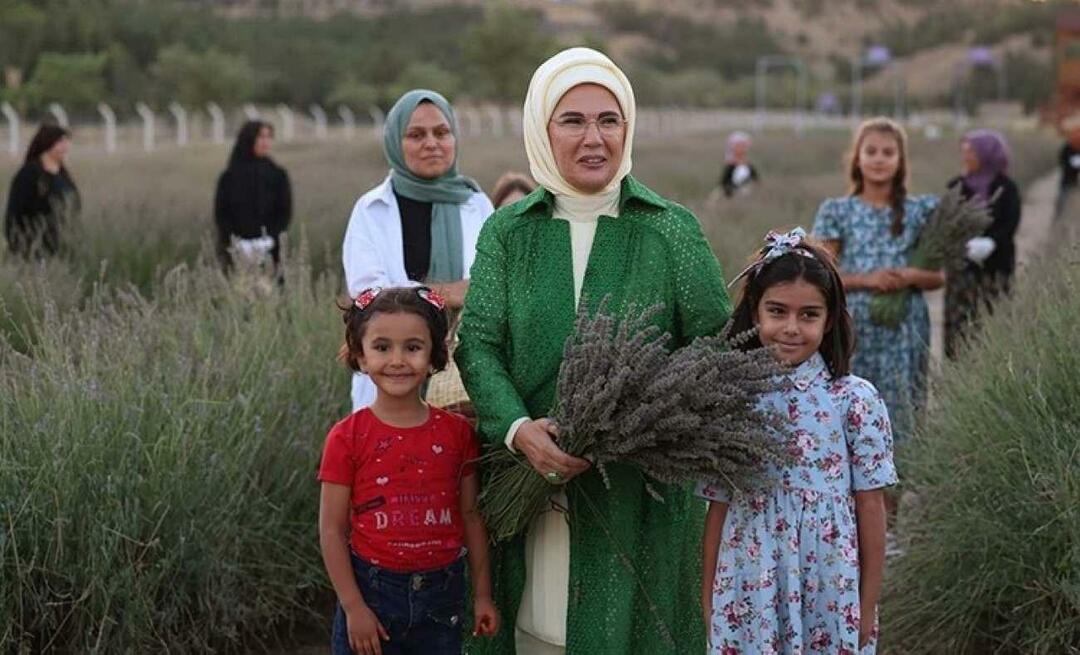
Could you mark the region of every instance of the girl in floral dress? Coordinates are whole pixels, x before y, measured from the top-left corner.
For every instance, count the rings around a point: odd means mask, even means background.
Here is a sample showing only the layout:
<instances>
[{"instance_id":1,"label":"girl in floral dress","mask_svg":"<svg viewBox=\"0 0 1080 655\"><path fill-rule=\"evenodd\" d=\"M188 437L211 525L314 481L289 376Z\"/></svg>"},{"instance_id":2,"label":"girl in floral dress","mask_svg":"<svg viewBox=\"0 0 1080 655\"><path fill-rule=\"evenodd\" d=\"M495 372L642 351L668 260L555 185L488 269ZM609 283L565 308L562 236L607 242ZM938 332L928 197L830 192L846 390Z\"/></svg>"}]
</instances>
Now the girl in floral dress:
<instances>
[{"instance_id":1,"label":"girl in floral dress","mask_svg":"<svg viewBox=\"0 0 1080 655\"><path fill-rule=\"evenodd\" d=\"M883 488L896 483L889 418L884 403L871 383L850 374L854 335L841 280L829 251L805 241L801 227L784 236L771 233L757 260L740 276L746 280L733 317L735 334L756 326L759 335L742 347L771 346L788 369L784 390L764 396L760 403L787 420L782 438L789 444L790 464L772 471L776 484L729 494L713 483L700 483L698 493L711 501L704 536L702 601L713 655L806 655L814 652L835 655L874 654L876 646L876 609L882 585L886 522Z\"/></svg>"},{"instance_id":2,"label":"girl in floral dress","mask_svg":"<svg viewBox=\"0 0 1080 655\"><path fill-rule=\"evenodd\" d=\"M908 172L907 137L902 127L888 118L874 118L863 123L857 131L851 152L848 172L850 195L824 200L819 209L811 232L836 256L850 304L859 349L852 360L852 372L872 382L880 392L888 408L898 443L910 435L918 412L926 403L925 379L930 345L930 322L927 304L921 292L941 288L945 282L944 272L908 267L909 256L939 198L932 195L910 196L906 189ZM890 292L909 287L917 292L910 295L904 320L895 328L873 324L868 307L874 294Z\"/></svg>"}]
</instances>

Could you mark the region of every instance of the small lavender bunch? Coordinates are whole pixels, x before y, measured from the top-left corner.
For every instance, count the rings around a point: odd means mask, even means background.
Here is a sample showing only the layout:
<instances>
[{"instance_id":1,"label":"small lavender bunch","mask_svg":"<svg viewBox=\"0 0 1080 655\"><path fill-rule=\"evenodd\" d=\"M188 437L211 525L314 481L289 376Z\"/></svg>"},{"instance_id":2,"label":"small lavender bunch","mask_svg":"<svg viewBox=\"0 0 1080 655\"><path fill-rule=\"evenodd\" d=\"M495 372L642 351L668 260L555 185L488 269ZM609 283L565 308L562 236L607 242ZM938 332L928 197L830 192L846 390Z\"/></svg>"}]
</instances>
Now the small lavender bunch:
<instances>
[{"instance_id":1,"label":"small lavender bunch","mask_svg":"<svg viewBox=\"0 0 1080 655\"><path fill-rule=\"evenodd\" d=\"M744 352L736 348L747 335L729 339L726 331L719 337L701 338L671 353L667 347L671 338L650 322L662 307L630 310L621 322L608 313L606 298L593 315L579 311L573 336L567 340L558 381L557 402L550 416L559 429L559 447L569 454L591 460L610 489L607 466L619 462L633 465L649 478L672 485L709 479L733 491L763 484L765 466L785 461L784 443L777 436L781 419L759 409L759 396L779 389L781 368L770 351L761 348ZM490 534L498 541L522 532L553 490L524 458L498 448L485 458L488 475L480 500ZM663 500L649 484L648 489L658 500Z\"/></svg>"},{"instance_id":2,"label":"small lavender bunch","mask_svg":"<svg viewBox=\"0 0 1080 655\"><path fill-rule=\"evenodd\" d=\"M965 201L959 185L955 185L942 196L939 204L930 217L908 262L909 266L931 270L946 269L947 272L955 270L963 264L967 241L982 234L991 221L988 203L973 198ZM870 301L870 318L875 324L895 328L899 326L906 314L908 299L912 292L910 287L893 292L875 295Z\"/></svg>"}]
</instances>

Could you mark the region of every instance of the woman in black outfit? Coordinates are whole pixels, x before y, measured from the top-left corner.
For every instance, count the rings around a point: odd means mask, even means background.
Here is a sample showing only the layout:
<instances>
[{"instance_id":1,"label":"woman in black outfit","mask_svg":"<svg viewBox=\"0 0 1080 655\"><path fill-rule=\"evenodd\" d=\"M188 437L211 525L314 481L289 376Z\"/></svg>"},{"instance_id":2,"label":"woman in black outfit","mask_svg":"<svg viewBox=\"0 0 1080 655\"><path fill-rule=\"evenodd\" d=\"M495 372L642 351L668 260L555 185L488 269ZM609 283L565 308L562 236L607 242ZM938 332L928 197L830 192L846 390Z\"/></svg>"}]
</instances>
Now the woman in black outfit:
<instances>
[{"instance_id":1,"label":"woman in black outfit","mask_svg":"<svg viewBox=\"0 0 1080 655\"><path fill-rule=\"evenodd\" d=\"M12 180L5 215L5 235L10 253L26 259L57 255L61 247L60 232L62 224L80 210L80 197L76 186L64 164L70 148L71 135L68 130L56 125L47 124L41 126L30 143L23 165Z\"/></svg>"},{"instance_id":2,"label":"woman in black outfit","mask_svg":"<svg viewBox=\"0 0 1080 655\"><path fill-rule=\"evenodd\" d=\"M240 130L226 169L219 177L215 198L215 220L218 232L218 253L227 272L233 265L231 249L235 240L255 240L267 236L272 242L269 252L276 270L280 260L280 235L288 228L292 213L291 187L287 173L268 156L273 137L273 127L268 123L260 121L248 121Z\"/></svg>"},{"instance_id":3,"label":"woman in black outfit","mask_svg":"<svg viewBox=\"0 0 1080 655\"><path fill-rule=\"evenodd\" d=\"M999 132L988 130L973 130L964 136L961 143L964 173L949 182L948 187L960 185L964 198L976 197L989 204L992 222L982 236L971 239L967 245L967 262L963 271L949 276L946 293L945 338L945 353L951 360L956 358L963 340L970 332L982 312L991 312L993 303L1004 293L1009 293L1015 268L1015 236L1021 217L1021 197L1017 185L1006 173L1008 165L1008 148L1003 136Z\"/></svg>"}]
</instances>

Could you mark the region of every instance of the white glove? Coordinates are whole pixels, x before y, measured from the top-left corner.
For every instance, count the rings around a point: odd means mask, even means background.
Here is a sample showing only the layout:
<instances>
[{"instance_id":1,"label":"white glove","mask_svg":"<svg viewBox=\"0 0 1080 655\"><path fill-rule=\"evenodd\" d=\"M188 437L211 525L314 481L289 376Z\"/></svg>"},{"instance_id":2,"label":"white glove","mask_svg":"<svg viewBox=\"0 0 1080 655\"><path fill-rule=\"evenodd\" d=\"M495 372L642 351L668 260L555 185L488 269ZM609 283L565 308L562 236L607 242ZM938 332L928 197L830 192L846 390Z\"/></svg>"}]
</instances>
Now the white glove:
<instances>
[{"instance_id":1,"label":"white glove","mask_svg":"<svg viewBox=\"0 0 1080 655\"><path fill-rule=\"evenodd\" d=\"M970 239L966 244L966 258L972 262L978 264L982 264L996 249L996 242L990 237L982 236Z\"/></svg>"}]
</instances>

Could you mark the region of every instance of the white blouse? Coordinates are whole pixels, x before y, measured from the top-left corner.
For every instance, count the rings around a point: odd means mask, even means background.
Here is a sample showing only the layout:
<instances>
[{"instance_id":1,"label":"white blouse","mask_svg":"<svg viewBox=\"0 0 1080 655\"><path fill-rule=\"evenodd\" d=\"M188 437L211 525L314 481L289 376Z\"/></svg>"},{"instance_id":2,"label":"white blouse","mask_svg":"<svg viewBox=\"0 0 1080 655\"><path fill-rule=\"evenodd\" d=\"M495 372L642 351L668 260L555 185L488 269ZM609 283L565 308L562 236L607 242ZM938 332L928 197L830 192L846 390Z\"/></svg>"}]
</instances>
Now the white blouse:
<instances>
[{"instance_id":1,"label":"white blouse","mask_svg":"<svg viewBox=\"0 0 1080 655\"><path fill-rule=\"evenodd\" d=\"M342 254L347 290L351 298L370 287L388 287L417 286L421 282L408 279L405 268L402 229L398 204L388 175L383 182L360 197L353 208L344 237ZM475 257L476 243L481 227L494 210L491 202L483 192L476 192L460 208L464 273L466 280ZM353 376L352 391L353 412L374 402L375 386L366 375L358 373Z\"/></svg>"}]
</instances>

